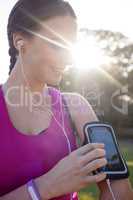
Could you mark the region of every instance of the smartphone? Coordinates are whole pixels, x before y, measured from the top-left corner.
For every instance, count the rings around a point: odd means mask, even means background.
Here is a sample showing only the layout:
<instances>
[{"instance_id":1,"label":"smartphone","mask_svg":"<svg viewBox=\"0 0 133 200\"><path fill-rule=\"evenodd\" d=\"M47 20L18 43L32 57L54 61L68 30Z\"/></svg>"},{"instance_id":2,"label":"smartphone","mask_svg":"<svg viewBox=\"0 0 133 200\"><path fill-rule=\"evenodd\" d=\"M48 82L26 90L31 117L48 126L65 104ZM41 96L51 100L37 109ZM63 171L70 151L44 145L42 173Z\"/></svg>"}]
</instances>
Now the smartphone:
<instances>
[{"instance_id":1,"label":"smartphone","mask_svg":"<svg viewBox=\"0 0 133 200\"><path fill-rule=\"evenodd\" d=\"M84 144L91 143L103 143L105 144L106 158L108 163L107 164L105 167L102 167L95 171L94 174L101 172L105 172L107 175L106 179L107 178L112 179L118 179L127 178L129 175L129 171L126 162L123 157L122 153L120 151L119 145L116 138L114 128L113 130L112 126L106 123L96 122L92 122L94 123L86 123L83 128L84 133L85 137L85 141Z\"/></svg>"}]
</instances>

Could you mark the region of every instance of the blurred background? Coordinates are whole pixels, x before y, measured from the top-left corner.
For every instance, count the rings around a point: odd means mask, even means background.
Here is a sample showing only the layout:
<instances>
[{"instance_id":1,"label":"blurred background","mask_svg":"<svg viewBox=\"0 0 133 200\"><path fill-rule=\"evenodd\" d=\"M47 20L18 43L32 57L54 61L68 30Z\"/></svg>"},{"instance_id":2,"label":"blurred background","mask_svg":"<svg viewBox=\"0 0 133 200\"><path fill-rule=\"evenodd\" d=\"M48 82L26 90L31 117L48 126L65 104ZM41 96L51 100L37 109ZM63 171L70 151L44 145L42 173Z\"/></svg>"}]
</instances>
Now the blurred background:
<instances>
[{"instance_id":1,"label":"blurred background","mask_svg":"<svg viewBox=\"0 0 133 200\"><path fill-rule=\"evenodd\" d=\"M79 37L75 52L75 66L69 66L66 71L60 85L62 91L77 92L84 96L90 103L101 121L108 122L115 128L118 140L122 151L127 161L130 171L130 180L133 187L133 107L133 39L132 16L132 10L133 4L132 0L114 0L108 1L102 0L100 1L70 0L70 2L76 11L78 16L79 30ZM16 1L17 0L0 0L0 7L1 11L0 20L0 45L1 49L0 70L0 83L3 83L8 77L9 66L8 45L6 29L8 16L11 9ZM93 200L98 199L98 194L99 192L95 185L84 189L79 192L80 199Z\"/></svg>"}]
</instances>

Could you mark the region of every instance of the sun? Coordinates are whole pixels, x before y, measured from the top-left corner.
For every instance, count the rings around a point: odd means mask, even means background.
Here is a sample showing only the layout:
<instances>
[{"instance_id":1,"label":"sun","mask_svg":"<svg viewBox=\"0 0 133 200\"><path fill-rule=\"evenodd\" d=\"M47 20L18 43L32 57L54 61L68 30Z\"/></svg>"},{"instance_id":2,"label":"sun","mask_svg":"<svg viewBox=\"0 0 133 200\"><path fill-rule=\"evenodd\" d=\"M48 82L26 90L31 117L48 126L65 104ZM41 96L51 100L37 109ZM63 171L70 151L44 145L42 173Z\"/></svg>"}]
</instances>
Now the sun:
<instances>
[{"instance_id":1,"label":"sun","mask_svg":"<svg viewBox=\"0 0 133 200\"><path fill-rule=\"evenodd\" d=\"M102 65L107 63L107 58L102 50L98 45L95 40L94 37L88 37L90 38L85 38L79 39L75 46L74 45L72 51L74 62L74 67L81 71L87 71L91 69L95 69L101 66Z\"/></svg>"}]
</instances>

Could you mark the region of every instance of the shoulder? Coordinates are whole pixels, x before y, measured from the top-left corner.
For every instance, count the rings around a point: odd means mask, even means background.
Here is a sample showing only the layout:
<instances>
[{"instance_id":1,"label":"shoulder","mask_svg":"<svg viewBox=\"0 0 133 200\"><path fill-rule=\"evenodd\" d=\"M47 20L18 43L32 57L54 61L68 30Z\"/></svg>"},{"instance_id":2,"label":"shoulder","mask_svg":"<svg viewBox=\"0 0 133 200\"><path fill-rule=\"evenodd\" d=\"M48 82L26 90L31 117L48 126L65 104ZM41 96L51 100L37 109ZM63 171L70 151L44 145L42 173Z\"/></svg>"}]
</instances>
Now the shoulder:
<instances>
[{"instance_id":1,"label":"shoulder","mask_svg":"<svg viewBox=\"0 0 133 200\"><path fill-rule=\"evenodd\" d=\"M84 96L83 96L78 93L74 93L62 92L62 94L67 102L68 106L69 106L69 110L73 112L72 113L74 116L80 113L81 114L85 116L87 116L87 120L92 121L92 120L96 120L97 117L91 105Z\"/></svg>"},{"instance_id":2,"label":"shoulder","mask_svg":"<svg viewBox=\"0 0 133 200\"><path fill-rule=\"evenodd\" d=\"M72 119L75 124L77 131L77 133L83 143L84 140L83 127L85 123L94 121L98 121L98 119L91 105L84 96L83 96L78 93L73 93L63 92L62 94L64 97L67 103Z\"/></svg>"}]
</instances>

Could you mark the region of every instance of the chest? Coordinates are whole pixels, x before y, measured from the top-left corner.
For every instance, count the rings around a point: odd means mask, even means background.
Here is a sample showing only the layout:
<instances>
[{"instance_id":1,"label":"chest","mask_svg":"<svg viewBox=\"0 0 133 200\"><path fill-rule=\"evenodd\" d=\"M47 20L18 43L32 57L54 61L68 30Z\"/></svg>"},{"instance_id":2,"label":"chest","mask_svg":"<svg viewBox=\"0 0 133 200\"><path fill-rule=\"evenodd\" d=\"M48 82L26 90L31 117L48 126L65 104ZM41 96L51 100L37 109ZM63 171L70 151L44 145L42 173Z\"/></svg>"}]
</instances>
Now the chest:
<instances>
[{"instance_id":1,"label":"chest","mask_svg":"<svg viewBox=\"0 0 133 200\"><path fill-rule=\"evenodd\" d=\"M1 176L0 185L0 191L1 195L4 191L6 193L16 188L25 183L29 180L30 177L38 177L50 170L58 161L68 154L68 149L66 140L62 133L60 131L56 132L55 132L50 129L49 130L49 131L42 135L36 137L30 138L26 136L19 136L17 135L11 130L12 133L7 133L1 138L0 155L1 164L0 167L0 178Z\"/></svg>"},{"instance_id":2,"label":"chest","mask_svg":"<svg viewBox=\"0 0 133 200\"><path fill-rule=\"evenodd\" d=\"M14 128L15 128L20 132L24 134L36 135L45 130L49 127L52 119L52 112L51 103L50 103L46 106L42 106L44 107L37 109L39 110L33 110L33 108L32 107L31 112L29 109L21 107L17 108L18 107L13 107L9 105L7 105L8 114L11 122Z\"/></svg>"}]
</instances>

